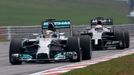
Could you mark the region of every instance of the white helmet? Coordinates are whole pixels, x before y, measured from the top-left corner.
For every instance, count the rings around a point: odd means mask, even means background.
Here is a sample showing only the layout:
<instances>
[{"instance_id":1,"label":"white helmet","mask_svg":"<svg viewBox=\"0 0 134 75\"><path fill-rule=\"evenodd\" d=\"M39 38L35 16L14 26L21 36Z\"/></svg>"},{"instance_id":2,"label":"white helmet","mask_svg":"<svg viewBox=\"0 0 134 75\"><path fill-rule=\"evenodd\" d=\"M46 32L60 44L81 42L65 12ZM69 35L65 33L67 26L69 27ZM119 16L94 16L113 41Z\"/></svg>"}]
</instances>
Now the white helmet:
<instances>
[{"instance_id":1,"label":"white helmet","mask_svg":"<svg viewBox=\"0 0 134 75\"><path fill-rule=\"evenodd\" d=\"M102 25L96 25L95 28L102 28Z\"/></svg>"},{"instance_id":2,"label":"white helmet","mask_svg":"<svg viewBox=\"0 0 134 75\"><path fill-rule=\"evenodd\" d=\"M54 32L50 30L46 30L46 34L45 37L47 38L51 38L51 37L53 33Z\"/></svg>"},{"instance_id":3,"label":"white helmet","mask_svg":"<svg viewBox=\"0 0 134 75\"><path fill-rule=\"evenodd\" d=\"M96 25L95 28L95 30L99 32L103 31L103 29L102 25Z\"/></svg>"}]
</instances>

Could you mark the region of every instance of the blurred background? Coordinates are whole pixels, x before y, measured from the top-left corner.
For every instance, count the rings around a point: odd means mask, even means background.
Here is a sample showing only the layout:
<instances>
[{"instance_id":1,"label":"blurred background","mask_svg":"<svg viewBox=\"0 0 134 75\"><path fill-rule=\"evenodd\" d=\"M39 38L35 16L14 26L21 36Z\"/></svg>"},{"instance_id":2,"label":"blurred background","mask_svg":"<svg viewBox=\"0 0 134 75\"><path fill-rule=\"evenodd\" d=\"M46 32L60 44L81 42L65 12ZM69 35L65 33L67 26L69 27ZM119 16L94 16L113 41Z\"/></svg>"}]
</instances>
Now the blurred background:
<instances>
[{"instance_id":1,"label":"blurred background","mask_svg":"<svg viewBox=\"0 0 134 75\"><path fill-rule=\"evenodd\" d=\"M133 10L133 0L0 0L0 25L3 26L16 26L36 25L40 25L41 21L42 21L47 18L66 19L70 19L72 24L77 25L89 24L89 20L93 18L98 16L109 17L114 19L114 24L123 24L132 23L130 18L134 17L131 15Z\"/></svg>"}]
</instances>

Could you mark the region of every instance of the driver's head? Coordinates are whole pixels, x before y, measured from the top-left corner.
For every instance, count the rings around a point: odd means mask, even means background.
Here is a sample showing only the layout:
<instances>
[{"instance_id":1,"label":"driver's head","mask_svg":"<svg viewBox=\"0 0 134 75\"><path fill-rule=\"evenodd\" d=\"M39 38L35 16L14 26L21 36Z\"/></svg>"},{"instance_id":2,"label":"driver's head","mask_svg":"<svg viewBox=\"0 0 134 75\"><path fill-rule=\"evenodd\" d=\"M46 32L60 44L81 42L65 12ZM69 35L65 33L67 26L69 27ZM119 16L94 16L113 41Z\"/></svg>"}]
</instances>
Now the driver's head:
<instances>
[{"instance_id":1,"label":"driver's head","mask_svg":"<svg viewBox=\"0 0 134 75\"><path fill-rule=\"evenodd\" d=\"M102 28L102 25L96 25L95 28Z\"/></svg>"},{"instance_id":2,"label":"driver's head","mask_svg":"<svg viewBox=\"0 0 134 75\"><path fill-rule=\"evenodd\" d=\"M103 29L102 25L96 25L95 28L95 30L99 32L103 31Z\"/></svg>"},{"instance_id":3,"label":"driver's head","mask_svg":"<svg viewBox=\"0 0 134 75\"><path fill-rule=\"evenodd\" d=\"M47 38L51 38L51 37L53 33L54 32L50 30L46 30L46 36Z\"/></svg>"}]
</instances>

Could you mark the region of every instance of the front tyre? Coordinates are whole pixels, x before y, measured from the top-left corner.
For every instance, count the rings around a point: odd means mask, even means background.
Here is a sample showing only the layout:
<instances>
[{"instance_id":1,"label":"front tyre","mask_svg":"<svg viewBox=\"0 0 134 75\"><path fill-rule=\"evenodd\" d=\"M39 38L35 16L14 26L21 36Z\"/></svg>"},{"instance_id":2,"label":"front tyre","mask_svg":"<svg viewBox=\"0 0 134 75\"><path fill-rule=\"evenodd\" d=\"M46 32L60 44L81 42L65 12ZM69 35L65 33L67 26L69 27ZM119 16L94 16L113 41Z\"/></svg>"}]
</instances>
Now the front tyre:
<instances>
[{"instance_id":1,"label":"front tyre","mask_svg":"<svg viewBox=\"0 0 134 75\"><path fill-rule=\"evenodd\" d=\"M87 35L83 35L81 36L80 37L80 43L82 54L82 58L83 60L87 60L91 59L92 53L92 48L91 41L91 37Z\"/></svg>"},{"instance_id":2,"label":"front tyre","mask_svg":"<svg viewBox=\"0 0 134 75\"><path fill-rule=\"evenodd\" d=\"M22 64L22 61L21 61L17 58L12 55L15 54L20 54L21 52L21 45L22 47L21 42L23 42L19 39L12 39L10 43L9 54L9 62L13 65L18 65Z\"/></svg>"},{"instance_id":3,"label":"front tyre","mask_svg":"<svg viewBox=\"0 0 134 75\"><path fill-rule=\"evenodd\" d=\"M78 41L80 41L78 37L69 37L67 43L67 48L69 52L76 52L77 57L76 55L77 58L75 59L72 58L68 60L71 62L80 62L82 59L82 53L80 49L80 42Z\"/></svg>"}]
</instances>

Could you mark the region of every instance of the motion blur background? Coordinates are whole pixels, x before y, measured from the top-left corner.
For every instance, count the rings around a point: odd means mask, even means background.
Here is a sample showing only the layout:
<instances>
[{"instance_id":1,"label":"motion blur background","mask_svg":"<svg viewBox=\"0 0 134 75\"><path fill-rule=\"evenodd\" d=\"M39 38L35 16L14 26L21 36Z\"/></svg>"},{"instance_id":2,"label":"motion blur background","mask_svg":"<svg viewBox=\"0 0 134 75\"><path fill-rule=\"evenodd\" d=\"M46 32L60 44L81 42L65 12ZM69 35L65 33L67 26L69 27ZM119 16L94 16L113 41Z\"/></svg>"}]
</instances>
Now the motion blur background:
<instances>
[{"instance_id":1,"label":"motion blur background","mask_svg":"<svg viewBox=\"0 0 134 75\"><path fill-rule=\"evenodd\" d=\"M72 23L73 24L77 25L88 24L90 19L91 19L97 16L110 17L114 19L114 23L117 24L125 24L130 22L127 16L128 15L131 10L132 12L133 7L131 3L133 2L133 0L127 1L129 0L0 0L0 25L3 26L11 26L18 25L16 26L31 25L40 25L41 21L42 21L47 18L65 19L70 19Z\"/></svg>"}]
</instances>

